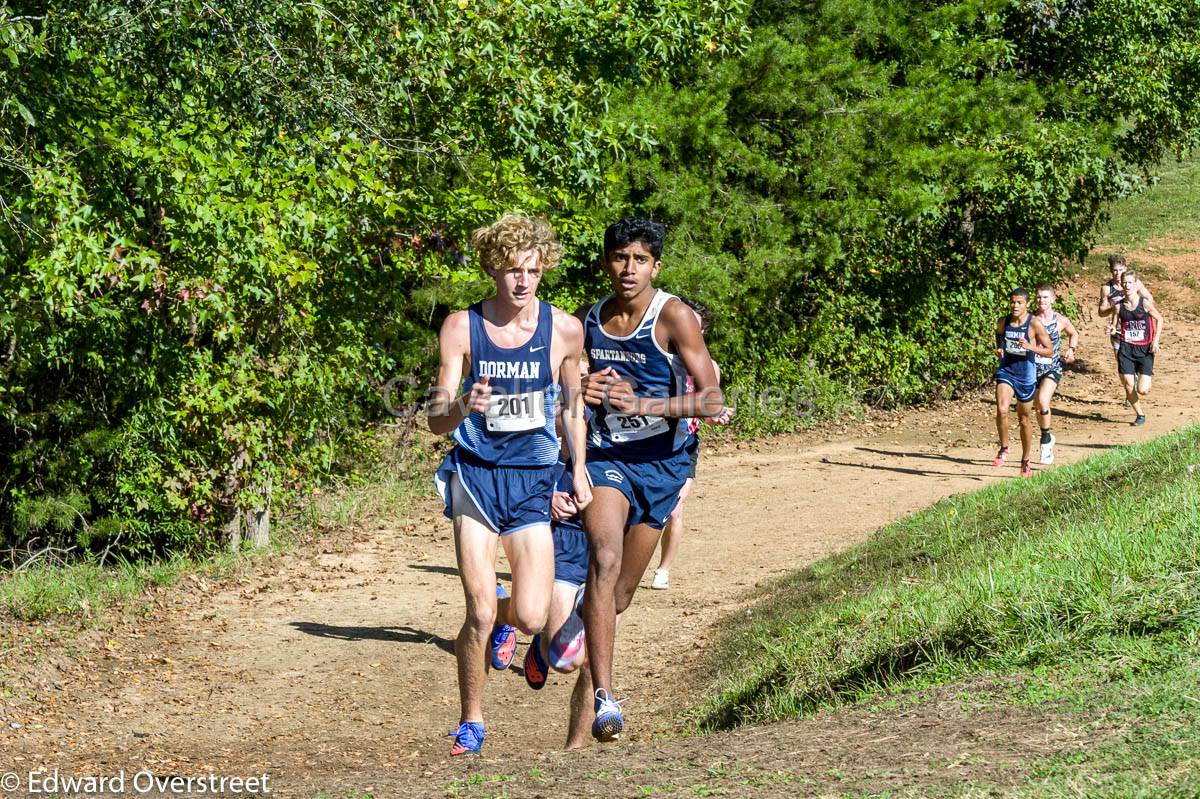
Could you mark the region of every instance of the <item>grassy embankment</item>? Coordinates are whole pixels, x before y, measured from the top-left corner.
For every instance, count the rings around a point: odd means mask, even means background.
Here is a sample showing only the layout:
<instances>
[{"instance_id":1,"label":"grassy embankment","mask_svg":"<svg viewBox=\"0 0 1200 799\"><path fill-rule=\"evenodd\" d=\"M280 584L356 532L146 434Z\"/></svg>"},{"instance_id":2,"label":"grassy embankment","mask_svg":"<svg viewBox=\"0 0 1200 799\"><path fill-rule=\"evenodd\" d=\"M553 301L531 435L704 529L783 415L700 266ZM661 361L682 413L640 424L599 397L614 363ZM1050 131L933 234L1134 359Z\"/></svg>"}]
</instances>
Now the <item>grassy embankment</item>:
<instances>
[{"instance_id":1,"label":"grassy embankment","mask_svg":"<svg viewBox=\"0 0 1200 799\"><path fill-rule=\"evenodd\" d=\"M1072 795L1070 787L1082 773L1101 795L1200 793L1200 429L1191 429L1048 472L1031 481L1011 481L948 500L881 530L866 544L804 570L772 586L751 617L734 617L707 666L716 675L696 716L701 728L719 728L781 719L823 708L988 673L1021 686L1011 701L1054 702L1065 710L1107 714L1124 733L1069 760L1036 763L1036 795Z\"/></svg>"}]
</instances>

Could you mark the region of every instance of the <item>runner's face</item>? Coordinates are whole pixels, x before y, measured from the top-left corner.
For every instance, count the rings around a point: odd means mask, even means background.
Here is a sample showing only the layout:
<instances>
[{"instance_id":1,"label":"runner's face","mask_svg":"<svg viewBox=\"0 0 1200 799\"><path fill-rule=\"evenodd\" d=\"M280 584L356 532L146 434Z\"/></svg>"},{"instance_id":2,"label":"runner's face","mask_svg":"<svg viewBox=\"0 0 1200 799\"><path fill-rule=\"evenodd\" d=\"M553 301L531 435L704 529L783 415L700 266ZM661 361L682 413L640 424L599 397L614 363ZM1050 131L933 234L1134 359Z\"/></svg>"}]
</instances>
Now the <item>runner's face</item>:
<instances>
[{"instance_id":1,"label":"runner's face","mask_svg":"<svg viewBox=\"0 0 1200 799\"><path fill-rule=\"evenodd\" d=\"M619 297L626 300L636 297L649 288L653 279L658 273L660 264L643 242L637 241L608 252L605 256L604 267L612 282L614 293Z\"/></svg>"},{"instance_id":2,"label":"runner's face","mask_svg":"<svg viewBox=\"0 0 1200 799\"><path fill-rule=\"evenodd\" d=\"M1136 275L1128 274L1123 274L1120 285L1124 289L1126 296L1132 297L1135 292L1135 288L1137 284L1137 280Z\"/></svg>"},{"instance_id":3,"label":"runner's face","mask_svg":"<svg viewBox=\"0 0 1200 799\"><path fill-rule=\"evenodd\" d=\"M536 250L526 250L516 254L508 268L491 272L497 286L497 297L506 303L522 308L534 301L542 275L539 255Z\"/></svg>"},{"instance_id":4,"label":"runner's face","mask_svg":"<svg viewBox=\"0 0 1200 799\"><path fill-rule=\"evenodd\" d=\"M1127 267L1123 264L1114 264L1111 268L1111 279L1114 286L1122 286L1122 279Z\"/></svg>"},{"instance_id":5,"label":"runner's face","mask_svg":"<svg viewBox=\"0 0 1200 799\"><path fill-rule=\"evenodd\" d=\"M1052 308L1055 297L1054 293L1049 291L1039 291L1036 295L1037 309L1043 313L1047 312Z\"/></svg>"},{"instance_id":6,"label":"runner's face","mask_svg":"<svg viewBox=\"0 0 1200 799\"><path fill-rule=\"evenodd\" d=\"M1021 317L1026 314L1028 305L1028 299L1020 295L1011 295L1010 300L1011 313L1015 317Z\"/></svg>"}]
</instances>

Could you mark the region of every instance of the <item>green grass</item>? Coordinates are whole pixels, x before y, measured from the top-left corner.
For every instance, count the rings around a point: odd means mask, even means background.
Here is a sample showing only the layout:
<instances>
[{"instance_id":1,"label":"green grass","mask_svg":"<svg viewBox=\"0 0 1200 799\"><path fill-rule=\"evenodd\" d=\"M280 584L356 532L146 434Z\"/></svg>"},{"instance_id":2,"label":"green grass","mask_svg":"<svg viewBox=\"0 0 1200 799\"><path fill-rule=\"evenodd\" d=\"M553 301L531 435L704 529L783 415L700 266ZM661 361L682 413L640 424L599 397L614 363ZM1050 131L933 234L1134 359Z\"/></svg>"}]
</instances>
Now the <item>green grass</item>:
<instances>
[{"instance_id":1,"label":"green grass","mask_svg":"<svg viewBox=\"0 0 1200 799\"><path fill-rule=\"evenodd\" d=\"M700 727L710 729L777 720L891 691L953 681L981 671L1004 673L1089 661L1139 662L1142 670L1175 670L1200 626L1200 473L1200 431L1192 429L1039 475L1032 481L1012 481L948 500L881 530L868 543L776 582L751 614L732 619L706 665L714 677L702 694L712 698L695 711Z\"/></svg>"},{"instance_id":2,"label":"green grass","mask_svg":"<svg viewBox=\"0 0 1200 799\"><path fill-rule=\"evenodd\" d=\"M229 572L237 558L229 553L202 559L191 559L178 556L146 564L122 563L103 567L91 562L30 568L10 575L0 581L0 616L28 622L42 620L57 616L72 616L86 620L100 618L109 610L139 597L147 588L171 584L181 576L190 573L202 573L211 578L217 578Z\"/></svg>"},{"instance_id":3,"label":"green grass","mask_svg":"<svg viewBox=\"0 0 1200 799\"><path fill-rule=\"evenodd\" d=\"M1163 164L1158 180L1137 193L1116 202L1111 209L1109 224L1097 232L1103 248L1125 250L1142 249L1153 239L1166 237L1199 239L1200 235L1200 154L1195 154L1181 161L1169 160Z\"/></svg>"}]
</instances>

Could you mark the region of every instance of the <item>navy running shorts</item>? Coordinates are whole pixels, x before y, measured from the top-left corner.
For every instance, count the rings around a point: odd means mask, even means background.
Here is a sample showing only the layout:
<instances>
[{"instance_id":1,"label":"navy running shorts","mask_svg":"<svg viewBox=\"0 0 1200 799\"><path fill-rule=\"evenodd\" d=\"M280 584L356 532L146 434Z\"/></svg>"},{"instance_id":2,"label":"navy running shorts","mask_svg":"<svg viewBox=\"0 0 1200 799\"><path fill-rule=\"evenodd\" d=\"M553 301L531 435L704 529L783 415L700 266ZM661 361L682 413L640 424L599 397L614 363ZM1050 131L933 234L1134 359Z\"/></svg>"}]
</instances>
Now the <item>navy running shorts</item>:
<instances>
[{"instance_id":1,"label":"navy running shorts","mask_svg":"<svg viewBox=\"0 0 1200 799\"><path fill-rule=\"evenodd\" d=\"M589 551L587 536L582 527L569 521L565 523L552 522L552 531L554 542L554 581L577 588L586 581L588 569Z\"/></svg>"},{"instance_id":2,"label":"navy running shorts","mask_svg":"<svg viewBox=\"0 0 1200 799\"><path fill-rule=\"evenodd\" d=\"M996 383L1004 383L1012 387L1019 402L1028 402L1032 400L1036 392L1037 383L1036 378L1031 381L1024 381L1007 369L1002 368L997 370L995 377Z\"/></svg>"},{"instance_id":3,"label":"navy running shorts","mask_svg":"<svg viewBox=\"0 0 1200 799\"><path fill-rule=\"evenodd\" d=\"M480 460L456 446L446 457L435 474L435 485L445 504L444 514L451 519L463 515L475 518L500 535L508 535L530 527L550 525L550 504L561 467L557 465L539 466L505 467Z\"/></svg>"},{"instance_id":4,"label":"navy running shorts","mask_svg":"<svg viewBox=\"0 0 1200 799\"><path fill-rule=\"evenodd\" d=\"M662 460L632 462L605 459L606 452L601 449L589 449L587 467L594 487L609 487L619 489L630 504L627 526L642 524L661 530L678 502L679 494L688 477L691 458L686 448Z\"/></svg>"}]
</instances>

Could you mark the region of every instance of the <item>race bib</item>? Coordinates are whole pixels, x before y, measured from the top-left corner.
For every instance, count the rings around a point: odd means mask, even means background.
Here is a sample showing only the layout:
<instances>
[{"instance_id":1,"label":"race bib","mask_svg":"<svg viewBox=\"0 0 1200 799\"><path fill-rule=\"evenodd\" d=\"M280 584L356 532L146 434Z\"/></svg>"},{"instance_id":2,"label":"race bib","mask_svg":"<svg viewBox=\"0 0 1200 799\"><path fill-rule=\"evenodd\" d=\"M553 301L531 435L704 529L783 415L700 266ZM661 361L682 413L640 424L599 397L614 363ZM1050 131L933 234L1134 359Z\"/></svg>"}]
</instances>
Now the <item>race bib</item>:
<instances>
[{"instance_id":1,"label":"race bib","mask_svg":"<svg viewBox=\"0 0 1200 799\"><path fill-rule=\"evenodd\" d=\"M1148 338L1148 325L1144 322L1135 321L1127 324L1125 328L1125 341L1132 344L1143 344L1147 342Z\"/></svg>"},{"instance_id":2,"label":"race bib","mask_svg":"<svg viewBox=\"0 0 1200 799\"><path fill-rule=\"evenodd\" d=\"M1005 342L1005 352L1010 355L1023 356L1028 352L1021 345L1021 338L1006 337Z\"/></svg>"},{"instance_id":3,"label":"race bib","mask_svg":"<svg viewBox=\"0 0 1200 799\"><path fill-rule=\"evenodd\" d=\"M610 413L605 416L605 421L608 427L611 440L615 443L621 443L643 439L669 431L669 423L665 418L656 416L645 416Z\"/></svg>"},{"instance_id":4,"label":"race bib","mask_svg":"<svg viewBox=\"0 0 1200 799\"><path fill-rule=\"evenodd\" d=\"M1047 357L1048 356L1035 355L1035 363L1042 365L1047 365L1055 363L1058 355Z\"/></svg>"},{"instance_id":5,"label":"race bib","mask_svg":"<svg viewBox=\"0 0 1200 799\"><path fill-rule=\"evenodd\" d=\"M534 391L526 393L494 395L485 416L487 430L493 432L519 432L543 428L546 423L544 396L544 391Z\"/></svg>"}]
</instances>

